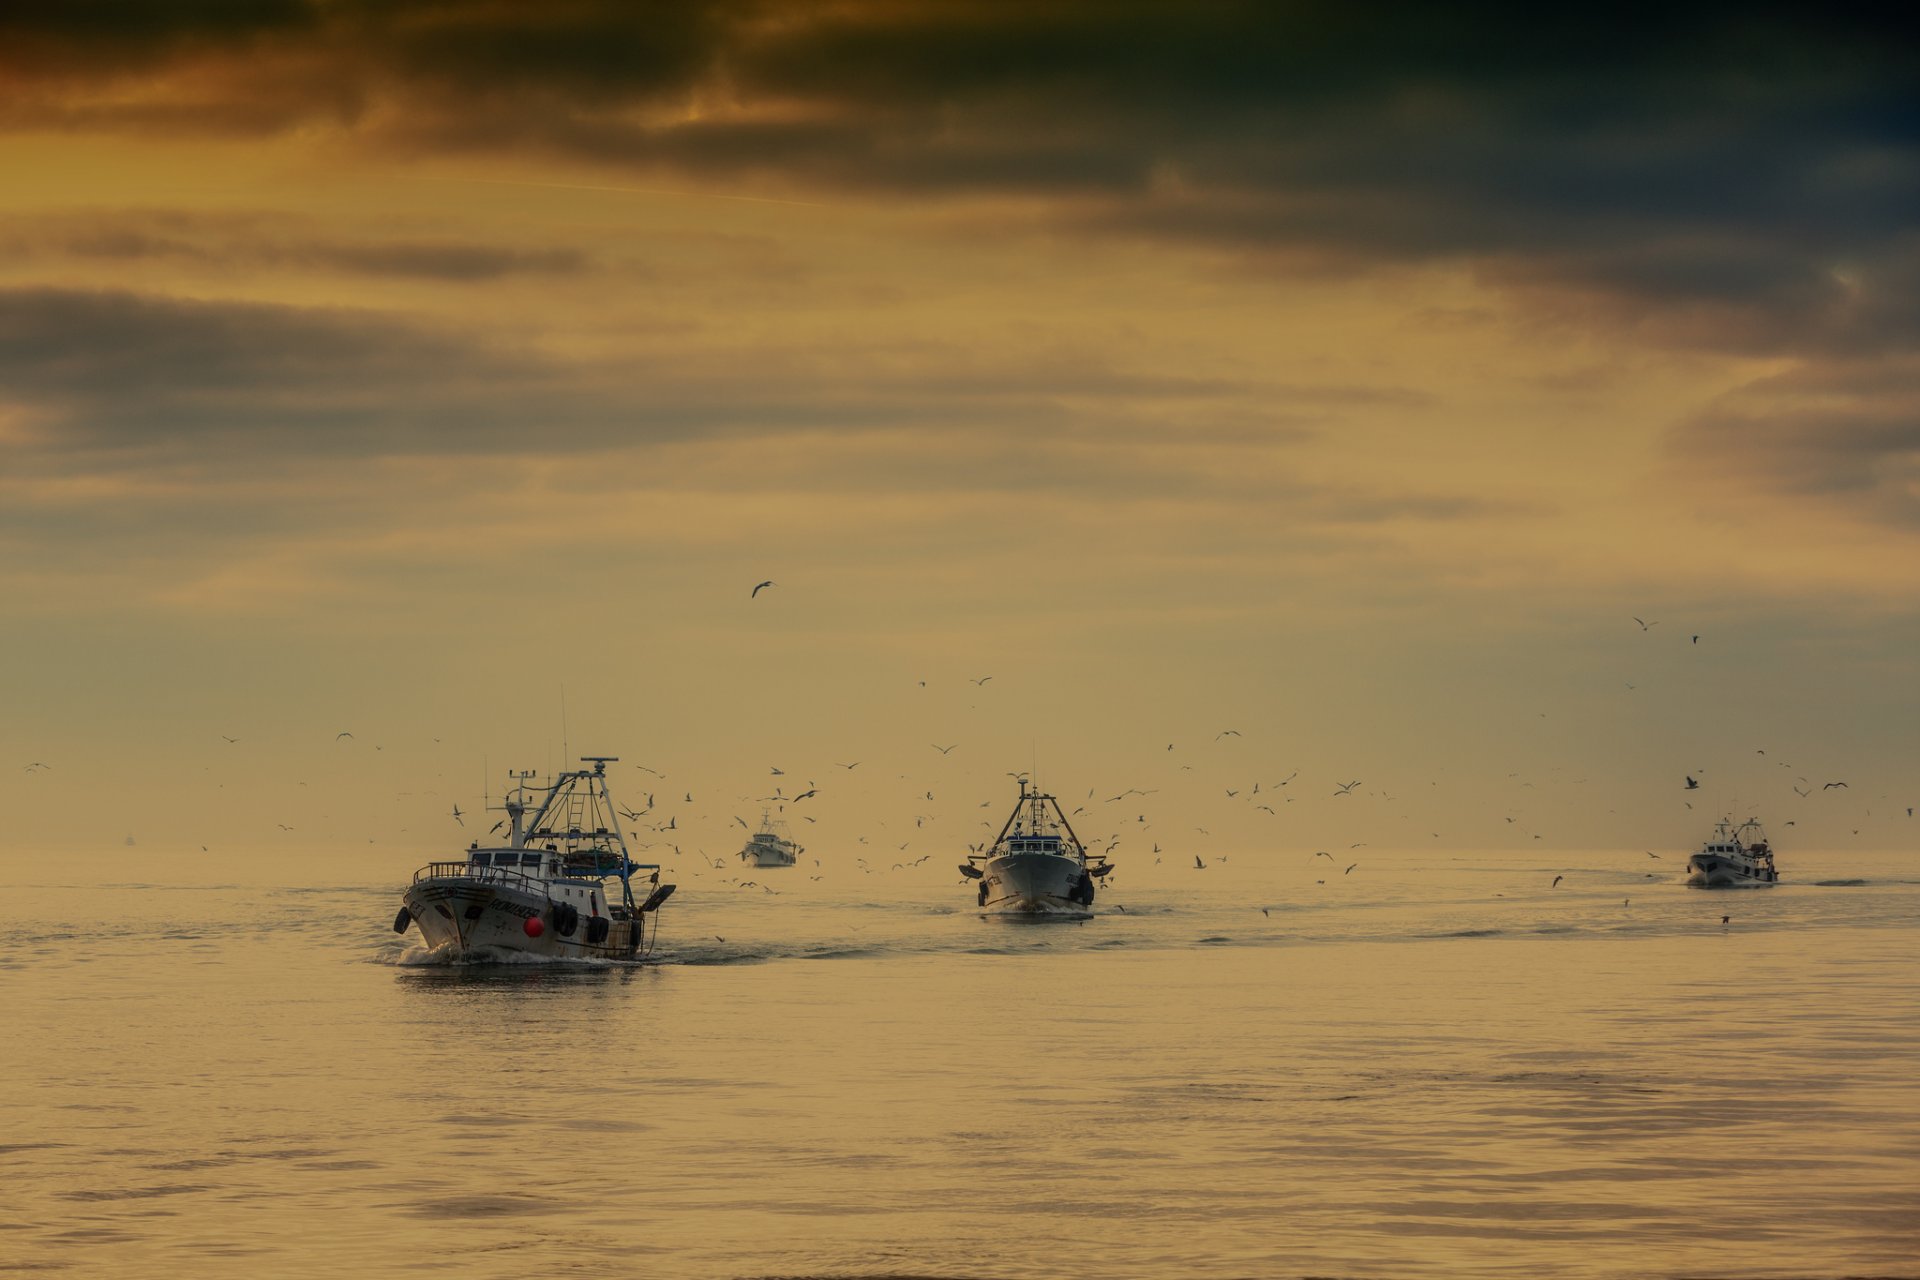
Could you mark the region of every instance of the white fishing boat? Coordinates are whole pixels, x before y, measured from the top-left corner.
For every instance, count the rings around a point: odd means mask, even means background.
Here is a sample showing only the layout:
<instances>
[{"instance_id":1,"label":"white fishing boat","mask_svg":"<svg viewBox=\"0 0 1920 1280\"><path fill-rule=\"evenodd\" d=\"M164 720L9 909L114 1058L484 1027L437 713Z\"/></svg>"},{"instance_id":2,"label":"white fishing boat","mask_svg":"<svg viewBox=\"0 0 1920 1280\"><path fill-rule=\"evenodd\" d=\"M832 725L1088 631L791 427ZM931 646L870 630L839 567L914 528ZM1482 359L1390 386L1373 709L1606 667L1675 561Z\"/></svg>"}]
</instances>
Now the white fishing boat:
<instances>
[{"instance_id":1,"label":"white fishing boat","mask_svg":"<svg viewBox=\"0 0 1920 1280\"><path fill-rule=\"evenodd\" d=\"M983 850L972 853L959 869L964 876L977 881L978 904L988 914L1040 918L1085 919L1091 916L1096 882L1114 869L1103 855L1089 855L1053 796L1029 790L1026 778L1020 778L1021 797L995 841Z\"/></svg>"},{"instance_id":2,"label":"white fishing boat","mask_svg":"<svg viewBox=\"0 0 1920 1280\"><path fill-rule=\"evenodd\" d=\"M436 954L459 960L486 960L528 955L557 960L634 960L650 956L657 932L657 911L677 886L660 882L660 866L633 862L607 789L605 766L618 758L589 756L581 762L592 767L565 772L545 787L532 785L532 773L519 773L502 806L510 826L507 843L485 847L474 841L460 860L433 862L417 871L392 926L398 934L417 922L424 942Z\"/></svg>"},{"instance_id":3,"label":"white fishing boat","mask_svg":"<svg viewBox=\"0 0 1920 1280\"><path fill-rule=\"evenodd\" d=\"M1746 887L1776 884L1779 878L1770 844L1758 820L1752 819L1734 829L1728 820L1722 818L1711 838L1687 862L1687 884L1699 887Z\"/></svg>"},{"instance_id":4,"label":"white fishing boat","mask_svg":"<svg viewBox=\"0 0 1920 1280\"><path fill-rule=\"evenodd\" d=\"M795 865L805 848L789 839L786 822L771 816L770 811L763 810L763 819L760 829L751 835L747 843L738 855L740 859L758 868L790 867Z\"/></svg>"}]
</instances>

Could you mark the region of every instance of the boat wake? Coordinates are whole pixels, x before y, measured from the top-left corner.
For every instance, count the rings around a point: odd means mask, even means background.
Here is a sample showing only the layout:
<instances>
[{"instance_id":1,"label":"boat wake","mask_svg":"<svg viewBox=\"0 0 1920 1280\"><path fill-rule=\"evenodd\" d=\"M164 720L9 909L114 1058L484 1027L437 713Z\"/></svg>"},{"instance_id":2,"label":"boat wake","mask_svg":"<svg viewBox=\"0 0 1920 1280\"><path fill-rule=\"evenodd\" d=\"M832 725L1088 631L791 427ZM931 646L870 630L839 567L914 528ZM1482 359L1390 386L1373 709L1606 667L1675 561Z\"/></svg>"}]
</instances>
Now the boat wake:
<instances>
[{"instance_id":1,"label":"boat wake","mask_svg":"<svg viewBox=\"0 0 1920 1280\"><path fill-rule=\"evenodd\" d=\"M625 967L638 962L600 957L574 957L482 948L463 953L450 948L436 949L412 947L396 955L383 956L380 961L399 968L418 969L524 968L606 968Z\"/></svg>"}]
</instances>

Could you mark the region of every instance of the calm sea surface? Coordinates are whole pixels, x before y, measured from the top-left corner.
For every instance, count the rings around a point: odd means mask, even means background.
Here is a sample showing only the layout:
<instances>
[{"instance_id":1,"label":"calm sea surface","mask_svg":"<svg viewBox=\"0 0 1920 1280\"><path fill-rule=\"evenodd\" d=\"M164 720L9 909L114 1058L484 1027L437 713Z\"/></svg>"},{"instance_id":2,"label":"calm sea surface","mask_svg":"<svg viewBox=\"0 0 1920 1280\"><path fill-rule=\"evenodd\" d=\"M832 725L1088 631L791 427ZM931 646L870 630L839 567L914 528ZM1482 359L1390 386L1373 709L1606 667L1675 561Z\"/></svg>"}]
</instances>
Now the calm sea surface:
<instances>
[{"instance_id":1,"label":"calm sea surface","mask_svg":"<svg viewBox=\"0 0 1920 1280\"><path fill-rule=\"evenodd\" d=\"M1912 855L1782 854L1786 884L1760 891L1692 891L1674 881L1682 855L1361 853L1354 872L1291 853L1207 867L1129 867L1085 925L983 921L946 862L872 875L801 870L688 874L664 916L660 964L594 969L426 966L388 927L416 858L313 855L284 888L286 866L114 850L105 876L52 873L43 859L0 854L9 943L0 955L0 1270L126 1276L1166 1277L1171 1276L1920 1276L1920 868ZM744 873L782 892L718 884Z\"/></svg>"}]
</instances>

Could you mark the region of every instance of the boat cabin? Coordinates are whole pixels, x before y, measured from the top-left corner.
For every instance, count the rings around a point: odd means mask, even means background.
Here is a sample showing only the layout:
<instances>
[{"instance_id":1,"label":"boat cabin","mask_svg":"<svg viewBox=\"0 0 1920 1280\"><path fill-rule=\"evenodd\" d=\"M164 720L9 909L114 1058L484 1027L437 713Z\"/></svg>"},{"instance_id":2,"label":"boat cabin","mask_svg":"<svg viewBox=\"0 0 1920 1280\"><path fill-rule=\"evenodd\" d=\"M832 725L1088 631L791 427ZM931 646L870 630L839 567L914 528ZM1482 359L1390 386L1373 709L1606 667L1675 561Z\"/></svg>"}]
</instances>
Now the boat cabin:
<instances>
[{"instance_id":1,"label":"boat cabin","mask_svg":"<svg viewBox=\"0 0 1920 1280\"><path fill-rule=\"evenodd\" d=\"M1063 855L1064 851L1060 837L1056 835L1016 835L1008 839L1006 846L1006 853L1029 853Z\"/></svg>"}]
</instances>

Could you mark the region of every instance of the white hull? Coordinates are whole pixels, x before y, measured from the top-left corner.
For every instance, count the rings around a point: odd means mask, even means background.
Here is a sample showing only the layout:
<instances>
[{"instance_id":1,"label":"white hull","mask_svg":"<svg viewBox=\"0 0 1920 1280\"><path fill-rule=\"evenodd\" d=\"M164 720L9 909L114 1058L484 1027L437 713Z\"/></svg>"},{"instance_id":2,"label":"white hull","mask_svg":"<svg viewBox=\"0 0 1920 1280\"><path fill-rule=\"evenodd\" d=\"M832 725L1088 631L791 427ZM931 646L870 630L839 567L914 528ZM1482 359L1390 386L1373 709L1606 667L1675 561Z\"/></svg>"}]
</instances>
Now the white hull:
<instances>
[{"instance_id":1,"label":"white hull","mask_svg":"<svg viewBox=\"0 0 1920 1280\"><path fill-rule=\"evenodd\" d=\"M525 955L560 960L629 959L644 951L643 922L610 918L610 907L600 897L596 886L553 884L546 894L529 891L527 887L475 876L445 876L420 879L404 893L404 902L429 949L450 959L477 960L506 955ZM571 936L561 934L562 906L573 906L579 920ZM606 934L598 944L588 940L598 929L591 923L596 918L606 919ZM538 937L528 933L528 921L539 921Z\"/></svg>"},{"instance_id":2,"label":"white hull","mask_svg":"<svg viewBox=\"0 0 1920 1280\"><path fill-rule=\"evenodd\" d=\"M1709 854L1703 853L1690 856L1687 871L1687 883L1692 886L1713 888L1766 886L1777 882L1777 875L1757 860L1729 854Z\"/></svg>"},{"instance_id":3,"label":"white hull","mask_svg":"<svg viewBox=\"0 0 1920 1280\"><path fill-rule=\"evenodd\" d=\"M797 864L797 856L790 852L761 848L750 848L739 855L741 859L758 868L769 868L790 867Z\"/></svg>"},{"instance_id":4,"label":"white hull","mask_svg":"<svg viewBox=\"0 0 1920 1280\"><path fill-rule=\"evenodd\" d=\"M983 864L979 891L980 905L986 913L995 915L1084 919L1092 915L1093 882L1077 859L1048 853L1014 853L990 859Z\"/></svg>"}]
</instances>

